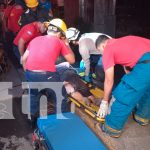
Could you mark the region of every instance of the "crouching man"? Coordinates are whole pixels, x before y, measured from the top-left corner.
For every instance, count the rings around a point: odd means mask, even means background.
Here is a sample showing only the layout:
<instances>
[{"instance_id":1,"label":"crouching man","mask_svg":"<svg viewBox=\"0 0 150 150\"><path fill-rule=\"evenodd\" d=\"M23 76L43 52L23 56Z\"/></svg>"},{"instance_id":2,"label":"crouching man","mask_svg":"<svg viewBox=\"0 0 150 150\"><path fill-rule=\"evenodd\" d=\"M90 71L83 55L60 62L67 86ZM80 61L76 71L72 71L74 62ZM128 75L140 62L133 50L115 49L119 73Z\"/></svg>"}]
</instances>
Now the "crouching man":
<instances>
[{"instance_id":1,"label":"crouching man","mask_svg":"<svg viewBox=\"0 0 150 150\"><path fill-rule=\"evenodd\" d=\"M58 57L61 55L72 65L75 61L74 53L73 52L69 46L68 42L65 40L60 39L64 37L65 37L65 33L67 29L67 27L64 21L60 19L54 19L50 21L47 32L48 35L42 36L37 37L30 42L23 56L23 66L25 71L26 79L27 81L32 82L60 82L59 78L58 73L57 73L55 64ZM37 99L38 91L34 89L31 89L30 94L30 106L31 120L37 117L39 102L38 97Z\"/></svg>"},{"instance_id":2,"label":"crouching man","mask_svg":"<svg viewBox=\"0 0 150 150\"><path fill-rule=\"evenodd\" d=\"M134 111L134 120L141 125L145 125L149 124L150 118L150 40L141 37L133 36L128 36L116 39L110 39L104 35L100 35L96 41L96 45L97 49L101 52L102 56L102 60L105 73L104 90L104 97L100 105L100 108L97 115L102 118L106 116L105 124L101 126L102 130L108 134L113 137L119 137L121 133L128 118L132 111ZM129 69L133 71L125 71L128 73L123 76L121 81L116 88L112 91L114 80L114 68L115 64L119 64L127 68L131 68ZM108 105L111 92L113 95L113 101L111 101L112 105L108 113Z\"/></svg>"}]
</instances>

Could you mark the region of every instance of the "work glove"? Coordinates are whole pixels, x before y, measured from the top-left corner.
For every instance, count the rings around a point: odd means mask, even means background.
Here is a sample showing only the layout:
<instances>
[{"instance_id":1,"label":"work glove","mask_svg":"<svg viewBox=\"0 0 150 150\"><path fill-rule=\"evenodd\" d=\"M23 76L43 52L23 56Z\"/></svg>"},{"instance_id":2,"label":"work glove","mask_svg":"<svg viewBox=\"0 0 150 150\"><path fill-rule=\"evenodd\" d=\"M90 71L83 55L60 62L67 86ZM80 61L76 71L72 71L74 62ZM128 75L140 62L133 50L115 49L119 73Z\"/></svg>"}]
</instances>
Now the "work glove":
<instances>
[{"instance_id":1,"label":"work glove","mask_svg":"<svg viewBox=\"0 0 150 150\"><path fill-rule=\"evenodd\" d=\"M85 76L84 79L86 82L90 82L91 80L89 76Z\"/></svg>"},{"instance_id":2,"label":"work glove","mask_svg":"<svg viewBox=\"0 0 150 150\"><path fill-rule=\"evenodd\" d=\"M99 110L98 111L97 116L99 116L101 118L105 118L106 114L107 116L108 108L108 101L102 100L100 106Z\"/></svg>"}]
</instances>

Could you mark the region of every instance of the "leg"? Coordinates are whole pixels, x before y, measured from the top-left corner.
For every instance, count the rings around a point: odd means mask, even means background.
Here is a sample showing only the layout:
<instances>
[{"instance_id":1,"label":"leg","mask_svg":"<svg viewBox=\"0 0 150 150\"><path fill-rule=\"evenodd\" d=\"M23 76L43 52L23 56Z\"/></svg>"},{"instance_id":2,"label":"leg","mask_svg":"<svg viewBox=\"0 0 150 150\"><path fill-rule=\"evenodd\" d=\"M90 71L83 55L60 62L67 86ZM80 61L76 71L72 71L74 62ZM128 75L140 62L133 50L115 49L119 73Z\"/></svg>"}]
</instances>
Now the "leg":
<instances>
[{"instance_id":1,"label":"leg","mask_svg":"<svg viewBox=\"0 0 150 150\"><path fill-rule=\"evenodd\" d=\"M139 123L141 125L145 125L149 124L150 118L150 88L148 88L148 89L145 93L145 94L139 102L135 109L134 117L135 121Z\"/></svg>"},{"instance_id":2,"label":"leg","mask_svg":"<svg viewBox=\"0 0 150 150\"><path fill-rule=\"evenodd\" d=\"M117 86L113 94L115 98L116 99L112 105L110 115L109 113L106 117L106 120L104 126L104 128L105 132L109 134L114 137L119 137L124 126L126 121L127 121L128 117L131 113L133 109L134 109L136 105L142 97L143 95L143 91L137 91L133 88L127 84L123 81Z\"/></svg>"}]
</instances>

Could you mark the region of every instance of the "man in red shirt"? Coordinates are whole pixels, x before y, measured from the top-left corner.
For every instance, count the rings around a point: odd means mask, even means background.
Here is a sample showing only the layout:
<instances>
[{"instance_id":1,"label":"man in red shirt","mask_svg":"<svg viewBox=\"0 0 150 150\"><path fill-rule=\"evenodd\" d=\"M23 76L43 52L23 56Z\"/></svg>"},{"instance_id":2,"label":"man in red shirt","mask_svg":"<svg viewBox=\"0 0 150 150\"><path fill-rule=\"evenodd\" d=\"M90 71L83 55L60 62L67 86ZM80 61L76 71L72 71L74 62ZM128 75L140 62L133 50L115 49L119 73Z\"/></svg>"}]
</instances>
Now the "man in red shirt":
<instances>
[{"instance_id":1,"label":"man in red shirt","mask_svg":"<svg viewBox=\"0 0 150 150\"><path fill-rule=\"evenodd\" d=\"M56 82L60 81L59 78L57 71L56 73L56 68L55 64L58 57L61 55L71 64L75 63L75 59L74 54L68 44L67 40L62 40L62 38L64 38L66 30L67 30L66 24L60 19L54 19L50 21L50 24L47 31L48 35L42 36L37 37L30 42L23 56L23 66L24 68L27 81L32 82ZM38 97L37 99L38 91L31 88L30 93L30 105L31 121L35 122L36 120L36 115L38 111Z\"/></svg>"},{"instance_id":2,"label":"man in red shirt","mask_svg":"<svg viewBox=\"0 0 150 150\"><path fill-rule=\"evenodd\" d=\"M42 34L42 33L46 32L47 29L44 23L38 22L35 22L31 23L27 25L24 26L19 32L13 42L14 46L13 48L14 52L14 53L16 56L18 60L19 61L21 62L20 56L22 57L26 48L31 40L38 36L41 36Z\"/></svg>"},{"instance_id":3,"label":"man in red shirt","mask_svg":"<svg viewBox=\"0 0 150 150\"><path fill-rule=\"evenodd\" d=\"M24 3L20 1L15 1L15 4L10 6L7 8L6 9L4 13L5 21L6 22L5 25L6 25L5 28L6 31L11 31L15 36L20 29L20 27L18 23L20 18L24 11Z\"/></svg>"},{"instance_id":4,"label":"man in red shirt","mask_svg":"<svg viewBox=\"0 0 150 150\"><path fill-rule=\"evenodd\" d=\"M121 133L126 121L128 117L131 113L133 109L135 109L134 116L135 121L142 125L147 125L150 120L150 40L141 37L133 36L128 36L116 39L110 39L104 35L100 35L96 41L96 46L102 54L102 60L105 73L104 90L104 97L97 115L104 118L107 114L105 123L102 127L105 132L114 137L119 137ZM123 76L123 77L119 85L114 89L110 107L108 112L108 100L109 102L114 80L114 65L118 64L123 65L127 74ZM130 67L130 71L126 69Z\"/></svg>"},{"instance_id":5,"label":"man in red shirt","mask_svg":"<svg viewBox=\"0 0 150 150\"><path fill-rule=\"evenodd\" d=\"M14 37L15 37L17 33L20 29L18 22L20 17L22 14L24 10L24 2L23 2L19 0L15 0L15 5L13 0L7 7L4 13L4 17L3 22L5 33L5 41L4 45L9 57L13 60L14 55L13 54L13 43Z\"/></svg>"}]
</instances>

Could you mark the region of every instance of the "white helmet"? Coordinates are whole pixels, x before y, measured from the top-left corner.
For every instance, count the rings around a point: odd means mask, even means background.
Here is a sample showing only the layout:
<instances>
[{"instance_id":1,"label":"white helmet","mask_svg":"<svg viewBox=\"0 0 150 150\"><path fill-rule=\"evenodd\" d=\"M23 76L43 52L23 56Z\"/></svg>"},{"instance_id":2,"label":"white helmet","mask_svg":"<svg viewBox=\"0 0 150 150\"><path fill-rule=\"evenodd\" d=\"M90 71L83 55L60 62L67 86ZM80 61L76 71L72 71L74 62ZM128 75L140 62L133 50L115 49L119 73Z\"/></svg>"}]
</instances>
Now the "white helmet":
<instances>
[{"instance_id":1,"label":"white helmet","mask_svg":"<svg viewBox=\"0 0 150 150\"><path fill-rule=\"evenodd\" d=\"M77 39L80 32L78 29L71 27L72 28L68 28L66 32L66 38L71 41L76 40Z\"/></svg>"}]
</instances>

